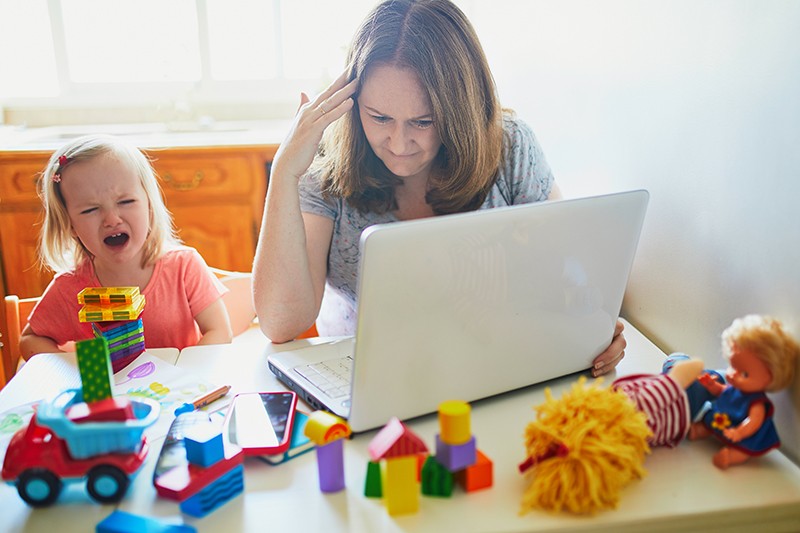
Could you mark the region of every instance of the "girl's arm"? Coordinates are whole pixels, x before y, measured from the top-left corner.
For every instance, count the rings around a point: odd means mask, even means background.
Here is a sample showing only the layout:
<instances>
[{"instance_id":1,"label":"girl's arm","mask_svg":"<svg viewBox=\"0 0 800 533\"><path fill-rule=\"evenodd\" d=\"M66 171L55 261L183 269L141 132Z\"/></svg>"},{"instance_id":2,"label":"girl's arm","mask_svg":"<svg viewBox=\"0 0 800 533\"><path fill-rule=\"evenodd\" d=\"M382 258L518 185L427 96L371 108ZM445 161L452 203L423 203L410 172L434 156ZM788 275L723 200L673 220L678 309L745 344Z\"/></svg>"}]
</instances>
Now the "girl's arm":
<instances>
[{"instance_id":1,"label":"girl's arm","mask_svg":"<svg viewBox=\"0 0 800 533\"><path fill-rule=\"evenodd\" d=\"M300 108L287 136L280 146L273 163L253 270L254 304L262 332L274 342L285 342L291 340L309 328L315 321L321 304L327 270L327 256L333 229L333 222L320 216L301 213L298 181L308 170L318 149L325 128L348 112L353 106L352 96L356 87L355 82L347 83L344 73L325 91L312 101L302 94Z\"/></svg>"},{"instance_id":2,"label":"girl's arm","mask_svg":"<svg viewBox=\"0 0 800 533\"><path fill-rule=\"evenodd\" d=\"M41 353L57 353L62 351L54 340L48 337L37 336L33 333L29 325L26 325L20 335L20 349L22 358L27 361L34 355Z\"/></svg>"},{"instance_id":3,"label":"girl's arm","mask_svg":"<svg viewBox=\"0 0 800 533\"><path fill-rule=\"evenodd\" d=\"M724 436L733 442L738 442L756 433L763 423L765 418L766 412L765 407L763 403L755 403L749 408L748 416L739 426L723 430Z\"/></svg>"},{"instance_id":4,"label":"girl's arm","mask_svg":"<svg viewBox=\"0 0 800 533\"><path fill-rule=\"evenodd\" d=\"M220 298L196 315L195 318L202 335L198 345L215 344L226 344L232 342L232 333L229 318L224 304L222 298Z\"/></svg>"}]
</instances>

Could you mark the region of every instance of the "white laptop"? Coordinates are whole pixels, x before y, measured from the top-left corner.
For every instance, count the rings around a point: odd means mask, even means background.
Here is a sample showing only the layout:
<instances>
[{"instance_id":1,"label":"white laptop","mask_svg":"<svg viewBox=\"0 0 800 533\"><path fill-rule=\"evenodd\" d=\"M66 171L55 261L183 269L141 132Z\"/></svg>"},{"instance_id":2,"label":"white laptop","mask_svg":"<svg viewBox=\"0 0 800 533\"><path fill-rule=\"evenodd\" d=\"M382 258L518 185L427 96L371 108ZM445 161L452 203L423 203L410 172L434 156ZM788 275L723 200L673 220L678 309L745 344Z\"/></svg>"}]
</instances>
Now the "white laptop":
<instances>
[{"instance_id":1,"label":"white laptop","mask_svg":"<svg viewBox=\"0 0 800 533\"><path fill-rule=\"evenodd\" d=\"M456 399L470 402L590 368L594 358L609 346L634 258L650 194L645 189L599 196L499 208L369 227L361 236L357 334L353 337L271 354L267 363L276 376L316 409L326 409L348 420L354 433L384 426L393 415L403 420L435 412L442 401Z\"/></svg>"}]
</instances>

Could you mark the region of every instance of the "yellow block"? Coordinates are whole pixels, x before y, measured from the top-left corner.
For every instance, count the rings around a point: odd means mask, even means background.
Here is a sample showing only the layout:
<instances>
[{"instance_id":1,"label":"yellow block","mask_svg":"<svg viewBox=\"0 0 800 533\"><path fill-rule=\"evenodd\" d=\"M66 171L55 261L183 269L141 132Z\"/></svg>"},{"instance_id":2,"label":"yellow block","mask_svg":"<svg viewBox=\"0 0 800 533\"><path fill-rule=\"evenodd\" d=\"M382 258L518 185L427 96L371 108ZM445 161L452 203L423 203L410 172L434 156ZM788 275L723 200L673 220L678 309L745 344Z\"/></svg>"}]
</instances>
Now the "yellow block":
<instances>
[{"instance_id":1,"label":"yellow block","mask_svg":"<svg viewBox=\"0 0 800 533\"><path fill-rule=\"evenodd\" d=\"M351 429L347 422L337 416L322 410L311 413L308 418L304 430L304 435L310 439L316 446L321 446L342 438L348 438L351 434Z\"/></svg>"},{"instance_id":2,"label":"yellow block","mask_svg":"<svg viewBox=\"0 0 800 533\"><path fill-rule=\"evenodd\" d=\"M417 476L418 458L414 455L388 458L382 462L381 475L382 488L384 501L387 511L391 515L413 513L419 510L420 489Z\"/></svg>"},{"instance_id":3,"label":"yellow block","mask_svg":"<svg viewBox=\"0 0 800 533\"><path fill-rule=\"evenodd\" d=\"M451 445L458 445L463 444L469 441L471 437L471 432L470 417L471 409L470 405L466 402L458 400L452 400L441 403L438 409L440 429L440 438L443 443Z\"/></svg>"}]
</instances>

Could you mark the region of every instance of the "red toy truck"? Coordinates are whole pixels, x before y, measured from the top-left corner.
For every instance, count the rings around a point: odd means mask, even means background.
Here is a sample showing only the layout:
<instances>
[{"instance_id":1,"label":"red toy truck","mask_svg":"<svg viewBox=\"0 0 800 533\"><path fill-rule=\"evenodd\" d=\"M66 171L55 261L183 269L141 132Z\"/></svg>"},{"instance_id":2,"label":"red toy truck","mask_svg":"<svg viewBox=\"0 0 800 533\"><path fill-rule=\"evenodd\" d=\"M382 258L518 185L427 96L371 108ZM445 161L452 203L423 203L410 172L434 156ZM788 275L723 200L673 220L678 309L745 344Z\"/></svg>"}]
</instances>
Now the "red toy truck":
<instances>
[{"instance_id":1,"label":"red toy truck","mask_svg":"<svg viewBox=\"0 0 800 533\"><path fill-rule=\"evenodd\" d=\"M147 455L148 447L143 431L157 420L160 408L156 402L144 398L133 400L124 397L112 398L91 404L83 404L80 389L69 389L50 402L42 402L26 428L21 429L13 436L6 453L1 474L2 480L16 486L21 498L31 506L39 507L49 505L56 501L65 481L82 481L85 477L90 497L102 503L116 503L125 495L132 476L139 470ZM70 419L70 410L80 415Z\"/></svg>"}]
</instances>

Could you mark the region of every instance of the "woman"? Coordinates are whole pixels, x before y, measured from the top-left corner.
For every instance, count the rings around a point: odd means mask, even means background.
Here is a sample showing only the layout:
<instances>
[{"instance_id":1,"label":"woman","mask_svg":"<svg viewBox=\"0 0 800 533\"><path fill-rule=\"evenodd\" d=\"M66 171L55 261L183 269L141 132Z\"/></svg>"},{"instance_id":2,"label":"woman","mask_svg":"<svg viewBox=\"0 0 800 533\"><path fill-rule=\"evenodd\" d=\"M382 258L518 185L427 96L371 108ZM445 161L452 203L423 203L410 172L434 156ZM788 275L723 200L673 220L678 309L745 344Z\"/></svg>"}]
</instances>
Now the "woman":
<instances>
[{"instance_id":1,"label":"woman","mask_svg":"<svg viewBox=\"0 0 800 533\"><path fill-rule=\"evenodd\" d=\"M321 335L354 334L356 319L356 285L359 235L368 225L560 198L560 193L533 133L527 125L501 109L488 63L473 28L462 12L448 0L403 0L382 2L364 19L350 46L347 71L313 101L302 94L300 109L274 160L254 268L254 299L262 330L274 342L289 341L316 322ZM596 375L612 370L624 354L625 342L619 322L610 347L594 361Z\"/></svg>"}]
</instances>

